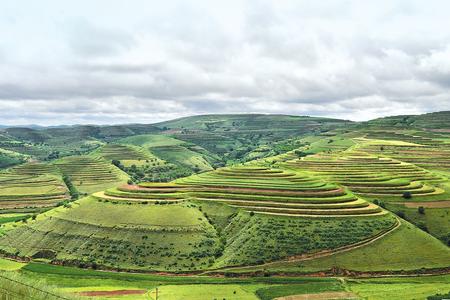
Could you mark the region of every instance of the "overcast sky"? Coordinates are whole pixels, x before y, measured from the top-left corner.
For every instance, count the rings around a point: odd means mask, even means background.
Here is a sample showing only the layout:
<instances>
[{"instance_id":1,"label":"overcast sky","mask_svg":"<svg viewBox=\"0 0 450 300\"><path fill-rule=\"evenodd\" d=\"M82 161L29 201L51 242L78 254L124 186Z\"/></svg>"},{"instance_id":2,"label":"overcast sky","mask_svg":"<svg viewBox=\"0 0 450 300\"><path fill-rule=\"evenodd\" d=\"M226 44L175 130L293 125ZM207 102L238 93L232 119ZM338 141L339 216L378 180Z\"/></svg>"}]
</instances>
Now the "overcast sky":
<instances>
[{"instance_id":1,"label":"overcast sky","mask_svg":"<svg viewBox=\"0 0 450 300\"><path fill-rule=\"evenodd\" d=\"M41 124L45 125L82 123L99 124L124 123L149 123L189 115L211 113L275 113L335 117L356 120L365 120L386 115L413 114L450 109L450 1L377 0L369 1L289 1L285 0L263 1L192 1L106 0L48 1L5 0L0 2L0 124Z\"/></svg>"}]
</instances>

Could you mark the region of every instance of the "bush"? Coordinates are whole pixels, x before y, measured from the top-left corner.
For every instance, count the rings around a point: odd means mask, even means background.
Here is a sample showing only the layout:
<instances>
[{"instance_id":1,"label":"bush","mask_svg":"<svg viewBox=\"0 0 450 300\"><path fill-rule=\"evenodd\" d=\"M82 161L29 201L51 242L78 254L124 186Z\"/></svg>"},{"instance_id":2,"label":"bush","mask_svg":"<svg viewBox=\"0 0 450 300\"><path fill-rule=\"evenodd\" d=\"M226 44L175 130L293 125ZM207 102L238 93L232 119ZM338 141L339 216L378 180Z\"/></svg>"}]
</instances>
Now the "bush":
<instances>
[{"instance_id":1,"label":"bush","mask_svg":"<svg viewBox=\"0 0 450 300\"><path fill-rule=\"evenodd\" d=\"M412 196L411 192L404 192L403 194L403 198L406 199L411 199L412 197Z\"/></svg>"},{"instance_id":2,"label":"bush","mask_svg":"<svg viewBox=\"0 0 450 300\"><path fill-rule=\"evenodd\" d=\"M404 219L405 217L405 215L404 211L398 211L394 213L399 217Z\"/></svg>"},{"instance_id":3,"label":"bush","mask_svg":"<svg viewBox=\"0 0 450 300\"><path fill-rule=\"evenodd\" d=\"M75 200L79 198L79 193L76 188L73 184L70 177L64 174L62 178L67 187L72 200Z\"/></svg>"},{"instance_id":4,"label":"bush","mask_svg":"<svg viewBox=\"0 0 450 300\"><path fill-rule=\"evenodd\" d=\"M421 207L418 207L418 213L421 214L425 214L425 208L423 206L419 206Z\"/></svg>"},{"instance_id":5,"label":"bush","mask_svg":"<svg viewBox=\"0 0 450 300\"><path fill-rule=\"evenodd\" d=\"M426 232L428 232L428 229L425 223L423 222L419 222L417 225L417 227Z\"/></svg>"}]
</instances>

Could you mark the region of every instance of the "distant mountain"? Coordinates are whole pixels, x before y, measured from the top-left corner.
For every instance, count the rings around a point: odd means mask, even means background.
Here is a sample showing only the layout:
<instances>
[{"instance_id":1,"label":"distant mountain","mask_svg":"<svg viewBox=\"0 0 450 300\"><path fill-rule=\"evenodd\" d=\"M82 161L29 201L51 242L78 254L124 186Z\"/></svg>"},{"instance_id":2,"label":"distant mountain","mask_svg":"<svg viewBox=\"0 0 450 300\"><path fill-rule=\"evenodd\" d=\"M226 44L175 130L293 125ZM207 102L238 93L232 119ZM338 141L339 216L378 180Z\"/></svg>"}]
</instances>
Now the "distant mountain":
<instances>
[{"instance_id":1,"label":"distant mountain","mask_svg":"<svg viewBox=\"0 0 450 300\"><path fill-rule=\"evenodd\" d=\"M434 129L445 130L450 129L450 111L443 111L439 112L436 112L419 115L403 115L380 118L368 121L363 123L367 125L384 126L393 127L413 127L429 129Z\"/></svg>"},{"instance_id":2,"label":"distant mountain","mask_svg":"<svg viewBox=\"0 0 450 300\"><path fill-rule=\"evenodd\" d=\"M36 143L49 142L55 139L91 139L89 138L95 139L108 140L114 138L119 138L141 134L156 133L162 130L157 127L152 125L134 124L127 125L112 125L108 126L90 125L63 126L53 127L28 128L22 127L13 127L3 128L2 131L8 135L18 140Z\"/></svg>"},{"instance_id":3,"label":"distant mountain","mask_svg":"<svg viewBox=\"0 0 450 300\"><path fill-rule=\"evenodd\" d=\"M306 128L319 127L325 124L333 124L340 125L352 122L344 120L328 118L301 116L266 114L216 114L214 115L202 115L186 117L177 119L154 124L156 126L166 129L188 129L195 130L218 131L227 131L250 130L260 131L285 130L297 130Z\"/></svg>"}]
</instances>

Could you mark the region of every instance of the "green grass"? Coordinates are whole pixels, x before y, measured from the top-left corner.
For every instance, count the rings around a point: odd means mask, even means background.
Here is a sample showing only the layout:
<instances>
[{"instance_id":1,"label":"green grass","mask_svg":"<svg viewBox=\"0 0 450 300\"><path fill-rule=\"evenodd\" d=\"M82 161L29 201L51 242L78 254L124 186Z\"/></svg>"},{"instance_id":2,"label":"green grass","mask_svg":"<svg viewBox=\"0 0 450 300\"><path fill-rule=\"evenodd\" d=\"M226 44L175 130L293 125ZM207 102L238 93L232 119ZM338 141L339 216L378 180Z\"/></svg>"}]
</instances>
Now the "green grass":
<instances>
[{"instance_id":1,"label":"green grass","mask_svg":"<svg viewBox=\"0 0 450 300\"><path fill-rule=\"evenodd\" d=\"M296 272L313 272L330 270L334 267L338 267L344 269L364 272L365 271L385 271L418 270L424 268L442 268L447 267L450 260L450 250L439 241L422 231L408 223L403 222L401 227L387 236L367 246L345 252L311 260L299 262L285 263L278 263L271 265L269 269L273 271Z\"/></svg>"},{"instance_id":2,"label":"green grass","mask_svg":"<svg viewBox=\"0 0 450 300\"><path fill-rule=\"evenodd\" d=\"M21 269L22 267L26 265L27 264L23 263L12 260L1 258L0 259L0 270L5 271L13 271Z\"/></svg>"},{"instance_id":3,"label":"green grass","mask_svg":"<svg viewBox=\"0 0 450 300\"><path fill-rule=\"evenodd\" d=\"M444 294L450 291L450 275L445 275L443 276L411 277L412 278L389 278L361 279L349 280L348 283L349 289L365 299L371 300L384 299L400 300L409 299L425 299L429 296L437 294Z\"/></svg>"},{"instance_id":4,"label":"green grass","mask_svg":"<svg viewBox=\"0 0 450 300\"><path fill-rule=\"evenodd\" d=\"M262 300L271 300L275 298L286 296L305 294L310 294L323 292L340 291L344 291L344 287L341 282L337 281L333 282L318 282L301 284L279 285L272 286L261 288L256 291L256 295Z\"/></svg>"},{"instance_id":5,"label":"green grass","mask_svg":"<svg viewBox=\"0 0 450 300\"><path fill-rule=\"evenodd\" d=\"M125 144L129 144L143 147L148 148L153 147L168 146L172 146L184 144L185 142L176 139L166 135L139 135L135 136L129 137L119 140L119 142Z\"/></svg>"},{"instance_id":6,"label":"green grass","mask_svg":"<svg viewBox=\"0 0 450 300\"><path fill-rule=\"evenodd\" d=\"M113 187L125 183L129 179L128 175L120 170L109 162L103 159L95 158L88 156L74 156L57 160L53 163L60 171L60 173L70 177L72 182L80 193L91 193Z\"/></svg>"},{"instance_id":7,"label":"green grass","mask_svg":"<svg viewBox=\"0 0 450 300\"><path fill-rule=\"evenodd\" d=\"M41 215L37 219L7 231L0 239L0 248L7 252L29 257L40 257L80 266L93 266L97 265L110 268L175 271L202 269L207 268L214 260L214 256L220 249L220 243L216 232L196 206L192 204L152 205L137 204L133 205L101 202L91 198L86 198L73 203L67 208L61 207Z\"/></svg>"},{"instance_id":8,"label":"green grass","mask_svg":"<svg viewBox=\"0 0 450 300\"><path fill-rule=\"evenodd\" d=\"M258 300L258 298L254 292L260 285L248 285L244 286L240 285L218 285L216 284L212 285L200 284L198 285L166 285L158 288L159 294L159 299L175 300L184 299L196 300L215 299L225 299L248 300ZM155 289L151 290L151 295L155 296Z\"/></svg>"},{"instance_id":9,"label":"green grass","mask_svg":"<svg viewBox=\"0 0 450 300\"><path fill-rule=\"evenodd\" d=\"M37 300L58 299L65 299L69 300L74 299L79 299L79 297L65 293L61 292L54 287L51 287L41 280L26 278L16 273L8 272L0 272L0 294L2 297L2 299L33 299Z\"/></svg>"},{"instance_id":10,"label":"green grass","mask_svg":"<svg viewBox=\"0 0 450 300\"><path fill-rule=\"evenodd\" d=\"M7 214L0 214L0 224L2 224L10 222L16 222L27 219L31 217L31 214L15 213L11 213Z\"/></svg>"},{"instance_id":11,"label":"green grass","mask_svg":"<svg viewBox=\"0 0 450 300\"><path fill-rule=\"evenodd\" d=\"M450 208L425 208L423 214L419 213L418 208L407 208L402 205L387 204L387 208L395 212L402 212L405 214L405 218L410 222L423 229L442 241L445 245L450 245Z\"/></svg>"}]
</instances>

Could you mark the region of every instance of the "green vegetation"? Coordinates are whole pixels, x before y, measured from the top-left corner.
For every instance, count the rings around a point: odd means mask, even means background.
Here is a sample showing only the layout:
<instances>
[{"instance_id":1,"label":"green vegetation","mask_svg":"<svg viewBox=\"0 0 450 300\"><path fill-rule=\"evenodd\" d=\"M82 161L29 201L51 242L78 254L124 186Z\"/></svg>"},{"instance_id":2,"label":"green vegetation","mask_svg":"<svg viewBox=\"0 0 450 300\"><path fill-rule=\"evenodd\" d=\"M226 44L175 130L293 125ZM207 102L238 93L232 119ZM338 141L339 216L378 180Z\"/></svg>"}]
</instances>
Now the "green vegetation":
<instances>
[{"instance_id":1,"label":"green vegetation","mask_svg":"<svg viewBox=\"0 0 450 300\"><path fill-rule=\"evenodd\" d=\"M8 280L0 280L0 288L28 292L28 283L46 290L78 296L101 295L110 299L147 299L158 291L161 299L271 299L296 295L308 296L374 299L441 299L449 292L448 275L404 278L359 278L390 275L447 274L450 266L450 139L447 112L417 116L398 116L357 123L333 119L272 115L215 115L190 117L149 125L81 126L36 129L8 128L0 131L0 252L5 256L19 261L0 260L0 269L23 283L7 286ZM303 274L341 277L337 278L301 278ZM131 272L169 272L178 275L136 274ZM126 290L123 296L113 295L119 290Z\"/></svg>"},{"instance_id":2,"label":"green vegetation","mask_svg":"<svg viewBox=\"0 0 450 300\"><path fill-rule=\"evenodd\" d=\"M63 293L59 291L55 288L50 287L44 282L37 280L33 280L23 277L16 273L4 272L0 272L0 294L2 297L2 299L27 299L46 300L53 299L57 300L62 299L78 299L80 298L73 295L68 295L67 293Z\"/></svg>"}]
</instances>

